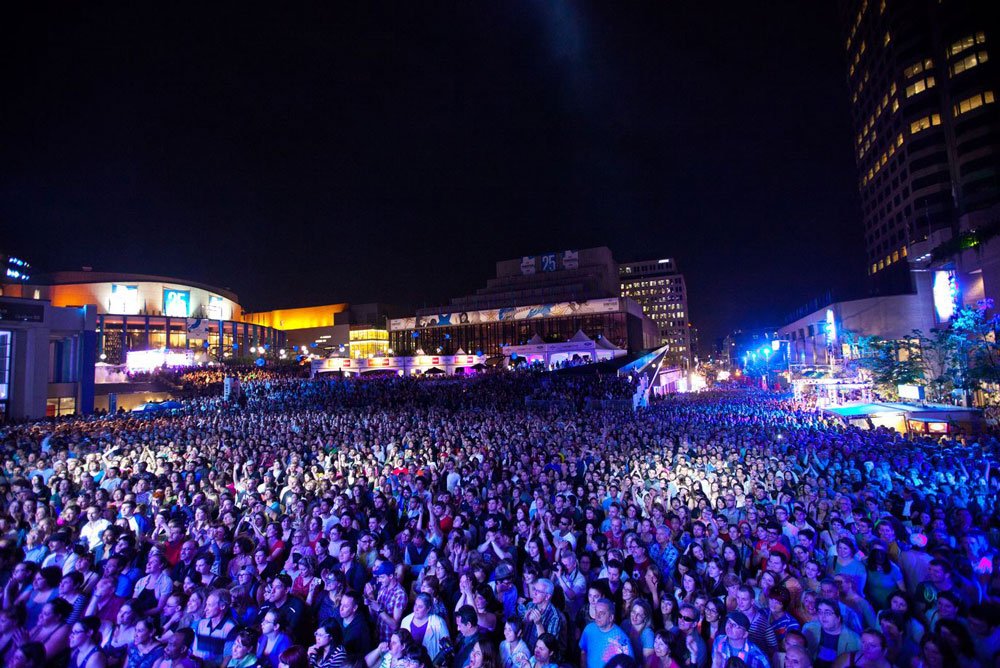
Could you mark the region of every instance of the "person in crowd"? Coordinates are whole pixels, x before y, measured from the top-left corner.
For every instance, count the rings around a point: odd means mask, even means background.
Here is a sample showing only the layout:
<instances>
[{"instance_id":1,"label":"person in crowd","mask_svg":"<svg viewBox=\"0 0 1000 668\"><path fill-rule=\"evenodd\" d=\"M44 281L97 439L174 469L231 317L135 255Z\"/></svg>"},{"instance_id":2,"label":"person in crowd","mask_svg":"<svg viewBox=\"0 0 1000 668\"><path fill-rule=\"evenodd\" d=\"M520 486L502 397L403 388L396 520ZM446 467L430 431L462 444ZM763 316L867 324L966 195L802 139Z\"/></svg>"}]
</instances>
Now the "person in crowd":
<instances>
[{"instance_id":1,"label":"person in crowd","mask_svg":"<svg viewBox=\"0 0 1000 668\"><path fill-rule=\"evenodd\" d=\"M198 661L190 655L190 647L194 640L194 631L190 628L182 628L171 634L165 644L162 655L154 662L152 668L200 668Z\"/></svg>"},{"instance_id":2,"label":"person in crowd","mask_svg":"<svg viewBox=\"0 0 1000 668\"><path fill-rule=\"evenodd\" d=\"M204 617L194 625L195 639L191 654L203 663L206 668L219 668L222 657L231 654L231 644L235 637L238 628L232 617L230 592L224 589L218 589L211 592L206 598Z\"/></svg>"},{"instance_id":3,"label":"person in crowd","mask_svg":"<svg viewBox=\"0 0 1000 668\"><path fill-rule=\"evenodd\" d=\"M542 633L548 633L557 637L562 637L565 628L563 618L551 602L555 589L552 581L546 578L540 578L531 585L530 594L530 602L519 607L519 615L524 625L524 640L531 647Z\"/></svg>"},{"instance_id":4,"label":"person in crowd","mask_svg":"<svg viewBox=\"0 0 1000 668\"><path fill-rule=\"evenodd\" d=\"M256 655L259 661L267 664L274 668L278 668L281 653L293 644L292 638L285 632L286 622L283 613L277 609L266 611L260 625L260 635L257 646Z\"/></svg>"},{"instance_id":5,"label":"person in crowd","mask_svg":"<svg viewBox=\"0 0 1000 668\"><path fill-rule=\"evenodd\" d=\"M413 604L413 612L404 618L401 623L401 627L409 631L415 642L424 646L431 658L438 656L442 646L442 640L447 639L449 635L447 622L438 615L431 613L433 602L429 595L420 592L415 598Z\"/></svg>"},{"instance_id":6,"label":"person in crowd","mask_svg":"<svg viewBox=\"0 0 1000 668\"><path fill-rule=\"evenodd\" d=\"M652 607L645 599L636 599L631 606L628 617L621 625L622 630L627 634L632 644L632 656L645 663L653 653L654 632L652 626Z\"/></svg>"},{"instance_id":7,"label":"person in crowd","mask_svg":"<svg viewBox=\"0 0 1000 668\"><path fill-rule=\"evenodd\" d=\"M141 618L136 623L132 642L127 648L125 668L150 668L163 655L163 646L159 639L161 632L154 618Z\"/></svg>"},{"instance_id":8,"label":"person in crowd","mask_svg":"<svg viewBox=\"0 0 1000 668\"><path fill-rule=\"evenodd\" d=\"M282 652L279 658L278 668L309 668L310 664L307 650L301 646L297 645L293 645Z\"/></svg>"},{"instance_id":9,"label":"person in crowd","mask_svg":"<svg viewBox=\"0 0 1000 668\"><path fill-rule=\"evenodd\" d=\"M112 625L106 622L102 625L102 640L101 645L110 666L120 666L124 663L128 649L134 642L135 630L139 615L135 612L139 604L136 600L124 602L119 610L116 620Z\"/></svg>"},{"instance_id":10,"label":"person in crowd","mask_svg":"<svg viewBox=\"0 0 1000 668\"><path fill-rule=\"evenodd\" d=\"M513 668L530 659L532 652L522 638L522 623L516 617L505 620L504 629L504 640L500 642L499 648L500 654L500 661L503 668Z\"/></svg>"},{"instance_id":11,"label":"person in crowd","mask_svg":"<svg viewBox=\"0 0 1000 668\"><path fill-rule=\"evenodd\" d=\"M611 600L604 598L597 602L594 621L588 624L584 630L579 643L581 658L580 662L581 668L602 668L617 656L622 655L635 658L630 639L623 629L615 623L615 605Z\"/></svg>"},{"instance_id":12,"label":"person in crowd","mask_svg":"<svg viewBox=\"0 0 1000 668\"><path fill-rule=\"evenodd\" d=\"M315 632L315 642L307 650L309 665L313 668L340 668L346 665L348 658L344 647L341 626L336 620L330 620L324 624L318 627Z\"/></svg>"},{"instance_id":13,"label":"person in crowd","mask_svg":"<svg viewBox=\"0 0 1000 668\"><path fill-rule=\"evenodd\" d=\"M69 635L69 647L70 651L69 666L73 668L105 668L108 663L99 645L101 621L96 617L90 615L72 623Z\"/></svg>"},{"instance_id":14,"label":"person in crowd","mask_svg":"<svg viewBox=\"0 0 1000 668\"><path fill-rule=\"evenodd\" d=\"M259 664L256 653L256 649L258 645L259 635L253 628L244 628L237 633L232 645L231 654L226 660L223 668L256 668Z\"/></svg>"},{"instance_id":15,"label":"person in crowd","mask_svg":"<svg viewBox=\"0 0 1000 668\"><path fill-rule=\"evenodd\" d=\"M467 668L471 661L471 655L475 646L479 643L480 637L478 622L478 616L474 608L470 605L465 605L458 610L456 614L457 638L455 648L454 657L451 663L452 668Z\"/></svg>"},{"instance_id":16,"label":"person in crowd","mask_svg":"<svg viewBox=\"0 0 1000 668\"><path fill-rule=\"evenodd\" d=\"M72 606L59 597L50 601L44 605L35 626L29 636L29 641L41 643L44 647L47 660L56 666L65 661L69 646L69 637L71 628L67 621L72 611Z\"/></svg>"},{"instance_id":17,"label":"person in crowd","mask_svg":"<svg viewBox=\"0 0 1000 668\"><path fill-rule=\"evenodd\" d=\"M29 634L25 626L25 613L23 607L0 608L0 665L7 665L11 663L13 654L18 647L28 642Z\"/></svg>"},{"instance_id":18,"label":"person in crowd","mask_svg":"<svg viewBox=\"0 0 1000 668\"><path fill-rule=\"evenodd\" d=\"M46 664L46 654L44 646L40 643L31 641L15 649L12 654L10 664L11 668L43 668Z\"/></svg>"},{"instance_id":19,"label":"person in crowd","mask_svg":"<svg viewBox=\"0 0 1000 668\"><path fill-rule=\"evenodd\" d=\"M805 625L802 630L804 634L815 665L819 668L829 668L839 656L860 649L860 638L857 633L849 629L844 625L839 602L825 597L817 602L817 613L818 621L813 621Z\"/></svg>"}]
</instances>

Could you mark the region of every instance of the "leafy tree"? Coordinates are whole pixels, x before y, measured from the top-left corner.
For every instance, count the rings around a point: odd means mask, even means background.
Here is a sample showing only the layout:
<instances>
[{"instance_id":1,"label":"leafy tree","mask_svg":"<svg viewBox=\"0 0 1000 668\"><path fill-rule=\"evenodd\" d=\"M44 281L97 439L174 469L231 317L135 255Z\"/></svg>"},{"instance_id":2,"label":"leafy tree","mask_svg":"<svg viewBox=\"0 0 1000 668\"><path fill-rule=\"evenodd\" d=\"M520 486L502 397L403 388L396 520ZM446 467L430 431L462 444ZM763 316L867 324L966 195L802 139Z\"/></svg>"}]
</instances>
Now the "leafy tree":
<instances>
[{"instance_id":1,"label":"leafy tree","mask_svg":"<svg viewBox=\"0 0 1000 668\"><path fill-rule=\"evenodd\" d=\"M997 340L997 331L1000 326L1000 316L989 313L993 308L992 300L980 300L975 306L961 307L953 318L949 330L953 352L949 371L955 387L964 391L968 400L968 394L980 388L984 383L995 383L1000 381L1000 347Z\"/></svg>"},{"instance_id":2,"label":"leafy tree","mask_svg":"<svg viewBox=\"0 0 1000 668\"><path fill-rule=\"evenodd\" d=\"M919 330L914 330L914 335L919 341L927 373L927 386L929 390L931 399L940 401L946 399L955 386L953 376L951 372L956 346L951 329L931 329L929 337L925 335Z\"/></svg>"},{"instance_id":3,"label":"leafy tree","mask_svg":"<svg viewBox=\"0 0 1000 668\"><path fill-rule=\"evenodd\" d=\"M853 332L844 332L843 339L850 347L853 357L848 363L849 367L869 377L878 393L885 398L894 400L898 398L897 385L921 385L925 383L926 368L921 349L920 339L915 336L899 340L864 335Z\"/></svg>"}]
</instances>

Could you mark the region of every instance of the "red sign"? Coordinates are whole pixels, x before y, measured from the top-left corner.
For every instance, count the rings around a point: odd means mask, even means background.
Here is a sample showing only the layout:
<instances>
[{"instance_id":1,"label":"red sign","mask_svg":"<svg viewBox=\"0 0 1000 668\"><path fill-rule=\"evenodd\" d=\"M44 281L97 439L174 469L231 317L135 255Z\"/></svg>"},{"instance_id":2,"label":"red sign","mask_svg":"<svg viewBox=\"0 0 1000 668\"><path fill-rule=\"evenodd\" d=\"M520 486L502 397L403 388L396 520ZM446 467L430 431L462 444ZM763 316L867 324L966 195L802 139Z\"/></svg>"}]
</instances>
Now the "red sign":
<instances>
[{"instance_id":1,"label":"red sign","mask_svg":"<svg viewBox=\"0 0 1000 668\"><path fill-rule=\"evenodd\" d=\"M382 366L385 367L391 366L390 365L390 359L388 358L383 358L382 362Z\"/></svg>"},{"instance_id":2,"label":"red sign","mask_svg":"<svg viewBox=\"0 0 1000 668\"><path fill-rule=\"evenodd\" d=\"M432 364L436 365L440 363L440 358L438 357L432 357L431 362Z\"/></svg>"},{"instance_id":3,"label":"red sign","mask_svg":"<svg viewBox=\"0 0 1000 668\"><path fill-rule=\"evenodd\" d=\"M345 361L344 359L343 366L346 367L350 367L351 365L351 360L347 359Z\"/></svg>"}]
</instances>

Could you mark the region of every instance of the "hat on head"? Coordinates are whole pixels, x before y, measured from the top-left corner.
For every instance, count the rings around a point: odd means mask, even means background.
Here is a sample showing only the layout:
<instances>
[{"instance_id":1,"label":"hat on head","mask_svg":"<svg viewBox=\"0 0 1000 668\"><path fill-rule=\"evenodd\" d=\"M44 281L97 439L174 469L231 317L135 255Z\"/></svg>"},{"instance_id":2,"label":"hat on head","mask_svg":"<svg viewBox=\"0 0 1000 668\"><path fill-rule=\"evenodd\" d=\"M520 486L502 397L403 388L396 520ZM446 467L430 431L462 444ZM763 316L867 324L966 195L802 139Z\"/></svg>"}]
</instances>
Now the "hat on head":
<instances>
[{"instance_id":1,"label":"hat on head","mask_svg":"<svg viewBox=\"0 0 1000 668\"><path fill-rule=\"evenodd\" d=\"M728 620L733 622L745 630L749 631L750 627L750 621L744 613L737 611L729 614Z\"/></svg>"}]
</instances>

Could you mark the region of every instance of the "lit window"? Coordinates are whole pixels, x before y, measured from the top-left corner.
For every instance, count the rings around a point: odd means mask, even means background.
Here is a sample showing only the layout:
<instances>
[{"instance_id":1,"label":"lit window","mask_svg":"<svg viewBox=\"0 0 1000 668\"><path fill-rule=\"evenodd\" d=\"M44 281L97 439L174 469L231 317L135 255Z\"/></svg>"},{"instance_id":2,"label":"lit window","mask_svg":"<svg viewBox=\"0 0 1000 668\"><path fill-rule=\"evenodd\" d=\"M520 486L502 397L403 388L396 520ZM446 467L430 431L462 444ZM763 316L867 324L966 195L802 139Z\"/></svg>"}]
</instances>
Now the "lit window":
<instances>
[{"instance_id":1,"label":"lit window","mask_svg":"<svg viewBox=\"0 0 1000 668\"><path fill-rule=\"evenodd\" d=\"M974 95L963 100L954 106L954 114L958 116L978 108L986 104L994 103L994 95L993 91L986 91L982 93Z\"/></svg>"},{"instance_id":2,"label":"lit window","mask_svg":"<svg viewBox=\"0 0 1000 668\"><path fill-rule=\"evenodd\" d=\"M953 43L947 50L948 56L951 57L956 55L978 44L985 44L985 33L981 31L974 35L969 35Z\"/></svg>"},{"instance_id":3,"label":"lit window","mask_svg":"<svg viewBox=\"0 0 1000 668\"><path fill-rule=\"evenodd\" d=\"M912 135L934 126L940 125L941 120L939 114L932 114L911 123L910 131Z\"/></svg>"},{"instance_id":4,"label":"lit window","mask_svg":"<svg viewBox=\"0 0 1000 668\"><path fill-rule=\"evenodd\" d=\"M980 52L971 54L963 58L956 61L950 68L950 75L954 76L983 63L988 62L988 54L985 50Z\"/></svg>"},{"instance_id":5,"label":"lit window","mask_svg":"<svg viewBox=\"0 0 1000 668\"><path fill-rule=\"evenodd\" d=\"M933 76L930 76L924 79L916 81L906 88L906 97L910 97L931 88L935 86L935 80Z\"/></svg>"}]
</instances>

